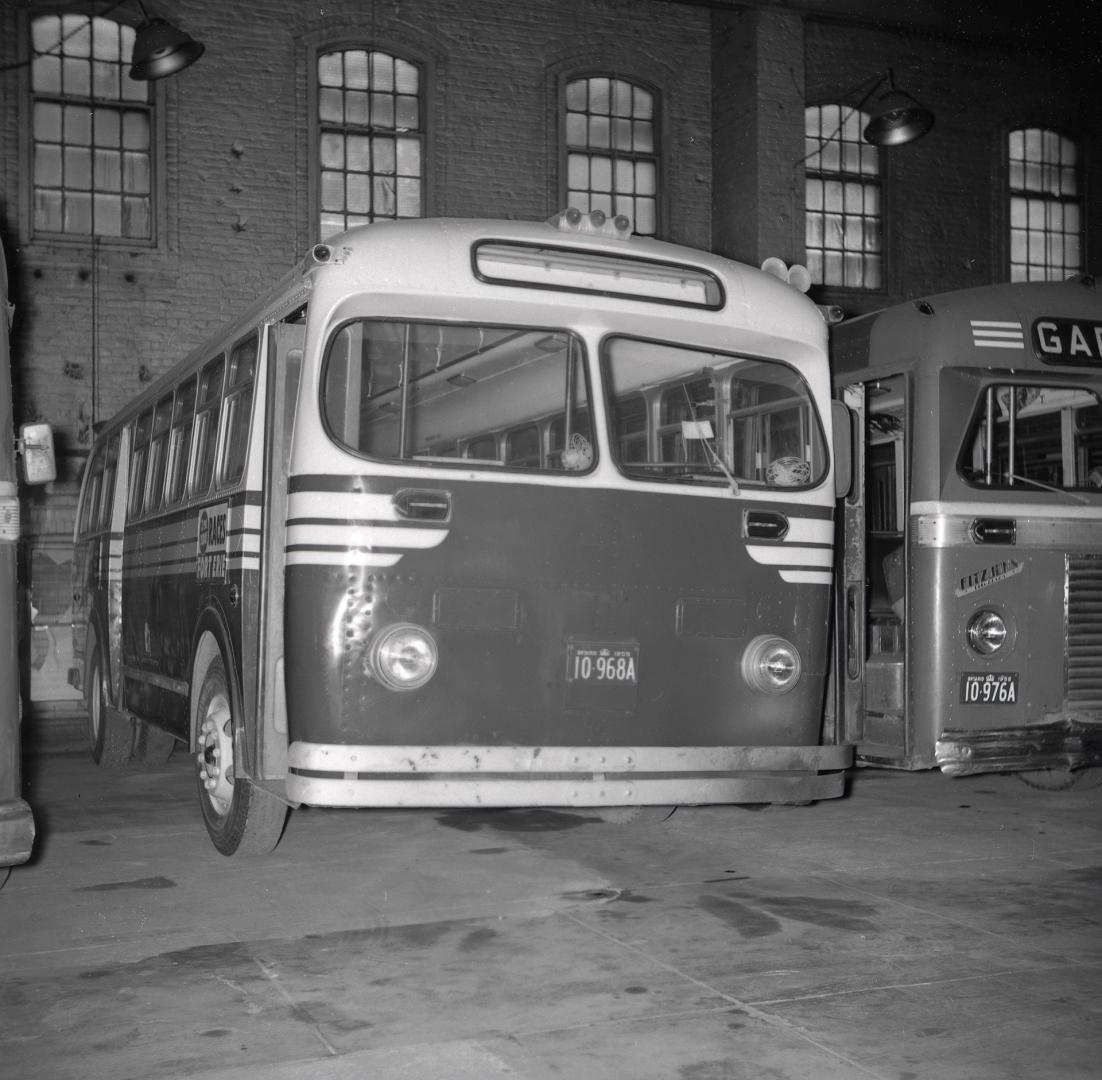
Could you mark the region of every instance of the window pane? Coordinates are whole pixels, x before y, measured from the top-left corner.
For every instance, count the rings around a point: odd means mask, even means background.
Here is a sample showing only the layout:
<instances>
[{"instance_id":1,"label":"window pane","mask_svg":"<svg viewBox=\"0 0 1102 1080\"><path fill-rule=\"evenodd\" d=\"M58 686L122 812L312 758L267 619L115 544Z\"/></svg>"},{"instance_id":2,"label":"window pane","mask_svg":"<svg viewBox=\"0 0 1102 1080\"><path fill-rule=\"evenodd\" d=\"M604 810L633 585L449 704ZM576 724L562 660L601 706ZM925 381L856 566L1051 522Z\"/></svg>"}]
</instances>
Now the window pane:
<instances>
[{"instance_id":1,"label":"window pane","mask_svg":"<svg viewBox=\"0 0 1102 1080\"><path fill-rule=\"evenodd\" d=\"M655 98L649 91L625 80L597 77L567 81L563 91L565 152L563 158L563 174L566 190L566 203L584 211L595 209L627 214L632 220L634 231L642 235L656 235L658 227L657 212L658 166L656 152ZM569 148L591 148L601 152L593 154L570 153Z\"/></svg>"},{"instance_id":2,"label":"window pane","mask_svg":"<svg viewBox=\"0 0 1102 1080\"><path fill-rule=\"evenodd\" d=\"M389 218L422 215L421 192L420 72L418 66L380 51L353 49L319 55L318 118L324 129L318 143L319 193L318 217L322 239L351 226L369 223L377 217ZM405 179L401 187L394 180L396 173Z\"/></svg>"},{"instance_id":3,"label":"window pane","mask_svg":"<svg viewBox=\"0 0 1102 1080\"><path fill-rule=\"evenodd\" d=\"M1010 280L1057 280L1079 272L1082 268L1081 230L1082 226L1078 193L1080 189L1078 169L1079 149L1075 142L1052 130L1032 128L1011 132L1008 137L1009 241Z\"/></svg>"},{"instance_id":4,"label":"window pane","mask_svg":"<svg viewBox=\"0 0 1102 1080\"><path fill-rule=\"evenodd\" d=\"M452 460L467 469L478 467L585 472L594 460L580 343L567 333L544 327L499 327L363 319L343 325L330 342L324 367L322 401L328 428L339 445L364 456L430 463L435 467Z\"/></svg>"},{"instance_id":5,"label":"window pane","mask_svg":"<svg viewBox=\"0 0 1102 1080\"><path fill-rule=\"evenodd\" d=\"M146 241L152 240L151 119L148 84L127 78L134 31L109 19L82 15L47 16L31 19L33 111L35 231ZM119 195L124 189L144 196L138 203L129 206ZM121 147L138 154L137 158L119 154Z\"/></svg>"},{"instance_id":6,"label":"window pane","mask_svg":"<svg viewBox=\"0 0 1102 1080\"><path fill-rule=\"evenodd\" d=\"M837 103L805 109L805 131L814 135L808 142L810 155L805 162L805 240L807 265L814 283L852 288L877 289L882 285L881 254L883 239L881 212L880 160L877 147L864 143L862 133L869 117L859 111Z\"/></svg>"}]
</instances>

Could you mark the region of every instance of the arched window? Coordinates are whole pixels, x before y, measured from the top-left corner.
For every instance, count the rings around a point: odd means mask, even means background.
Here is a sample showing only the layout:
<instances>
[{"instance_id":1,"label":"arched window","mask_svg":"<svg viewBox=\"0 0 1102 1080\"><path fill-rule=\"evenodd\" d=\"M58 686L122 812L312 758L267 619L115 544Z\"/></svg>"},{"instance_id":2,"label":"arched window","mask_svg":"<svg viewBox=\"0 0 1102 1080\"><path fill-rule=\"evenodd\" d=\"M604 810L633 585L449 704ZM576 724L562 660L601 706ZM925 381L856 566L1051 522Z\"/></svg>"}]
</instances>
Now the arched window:
<instances>
[{"instance_id":1,"label":"arched window","mask_svg":"<svg viewBox=\"0 0 1102 1080\"><path fill-rule=\"evenodd\" d=\"M1050 130L1028 128L1010 132L1008 146L1010 281L1062 280L1082 270L1082 218L1080 201L1079 148L1074 141Z\"/></svg>"},{"instance_id":2,"label":"arched window","mask_svg":"<svg viewBox=\"0 0 1102 1080\"><path fill-rule=\"evenodd\" d=\"M35 17L31 22L32 164L32 228L35 236L96 237L150 243L154 240L153 183L153 119L149 83L128 78L135 30L106 18L77 14L52 14Z\"/></svg>"},{"instance_id":3,"label":"arched window","mask_svg":"<svg viewBox=\"0 0 1102 1080\"><path fill-rule=\"evenodd\" d=\"M598 209L610 215L623 214L629 217L637 234L655 236L659 230L659 184L658 121L655 94L636 84L615 77L595 76L567 81L564 94L566 203L585 212Z\"/></svg>"},{"instance_id":4,"label":"arched window","mask_svg":"<svg viewBox=\"0 0 1102 1080\"><path fill-rule=\"evenodd\" d=\"M883 239L880 166L878 148L861 140L869 116L846 105L830 104L805 109L806 191L806 259L814 284L876 291L883 287Z\"/></svg>"},{"instance_id":5,"label":"arched window","mask_svg":"<svg viewBox=\"0 0 1102 1080\"><path fill-rule=\"evenodd\" d=\"M417 64L383 52L359 48L319 53L317 65L317 216L322 240L349 227L383 219L420 217L423 213L424 141L422 70Z\"/></svg>"}]
</instances>

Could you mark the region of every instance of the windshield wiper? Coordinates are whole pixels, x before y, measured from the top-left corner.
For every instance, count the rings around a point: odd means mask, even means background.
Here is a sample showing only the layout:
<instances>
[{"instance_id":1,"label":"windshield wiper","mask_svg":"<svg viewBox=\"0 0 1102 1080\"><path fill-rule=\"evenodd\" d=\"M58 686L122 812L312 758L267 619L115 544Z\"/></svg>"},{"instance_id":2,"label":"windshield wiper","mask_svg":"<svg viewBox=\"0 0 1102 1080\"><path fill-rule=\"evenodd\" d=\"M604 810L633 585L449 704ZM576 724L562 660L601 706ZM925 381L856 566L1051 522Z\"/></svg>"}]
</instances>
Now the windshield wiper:
<instances>
[{"instance_id":1,"label":"windshield wiper","mask_svg":"<svg viewBox=\"0 0 1102 1080\"><path fill-rule=\"evenodd\" d=\"M1033 479L1015 474L1011 473L1007 475L1010 480L1032 485L1039 489L1058 494L1066 495L1078 502L1085 505L1090 505L1089 500L1075 492L1069 489L1056 487Z\"/></svg>"}]
</instances>

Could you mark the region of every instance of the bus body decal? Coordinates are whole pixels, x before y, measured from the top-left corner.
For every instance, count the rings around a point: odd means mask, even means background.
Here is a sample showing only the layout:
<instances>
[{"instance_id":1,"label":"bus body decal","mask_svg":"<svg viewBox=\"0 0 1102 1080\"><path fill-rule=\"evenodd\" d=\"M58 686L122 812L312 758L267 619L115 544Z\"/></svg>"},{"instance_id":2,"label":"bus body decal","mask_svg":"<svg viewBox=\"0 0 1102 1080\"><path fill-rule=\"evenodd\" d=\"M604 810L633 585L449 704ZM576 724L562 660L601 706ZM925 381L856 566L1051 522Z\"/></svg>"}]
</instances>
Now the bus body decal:
<instances>
[{"instance_id":1,"label":"bus body decal","mask_svg":"<svg viewBox=\"0 0 1102 1080\"><path fill-rule=\"evenodd\" d=\"M827 519L803 517L790 517L788 530L783 541L776 544L747 544L746 552L757 564L776 567L782 580L790 583L828 585L832 584L833 546L833 522Z\"/></svg>"},{"instance_id":2,"label":"bus body decal","mask_svg":"<svg viewBox=\"0 0 1102 1080\"><path fill-rule=\"evenodd\" d=\"M395 565L407 551L428 550L439 546L448 534L449 529L427 524L408 524L402 521L391 496L378 494L325 492L304 490L292 493L289 499L286 539L286 560L288 565L354 565L386 567Z\"/></svg>"},{"instance_id":3,"label":"bus body decal","mask_svg":"<svg viewBox=\"0 0 1102 1080\"><path fill-rule=\"evenodd\" d=\"M1024 349L1025 341L1021 321L1011 321L971 320L972 342L974 346L980 348Z\"/></svg>"},{"instance_id":4,"label":"bus body decal","mask_svg":"<svg viewBox=\"0 0 1102 1080\"><path fill-rule=\"evenodd\" d=\"M205 581L226 580L228 570L227 565L227 529L228 505L224 503L205 508L199 513L196 546L196 580Z\"/></svg>"}]
</instances>

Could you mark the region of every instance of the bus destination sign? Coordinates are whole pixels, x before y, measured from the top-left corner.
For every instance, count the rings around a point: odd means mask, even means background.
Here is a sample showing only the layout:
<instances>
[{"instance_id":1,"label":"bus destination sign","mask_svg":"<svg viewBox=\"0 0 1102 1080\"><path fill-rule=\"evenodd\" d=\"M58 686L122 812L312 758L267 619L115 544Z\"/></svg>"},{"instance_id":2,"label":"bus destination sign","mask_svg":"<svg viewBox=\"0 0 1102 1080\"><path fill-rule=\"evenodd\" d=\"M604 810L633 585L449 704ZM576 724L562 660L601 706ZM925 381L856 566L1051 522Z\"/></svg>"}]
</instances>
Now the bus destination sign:
<instances>
[{"instance_id":1,"label":"bus destination sign","mask_svg":"<svg viewBox=\"0 0 1102 1080\"><path fill-rule=\"evenodd\" d=\"M1067 365L1102 366L1102 321L1064 318L1046 317L1033 321L1032 334L1035 351L1042 362Z\"/></svg>"}]
</instances>

